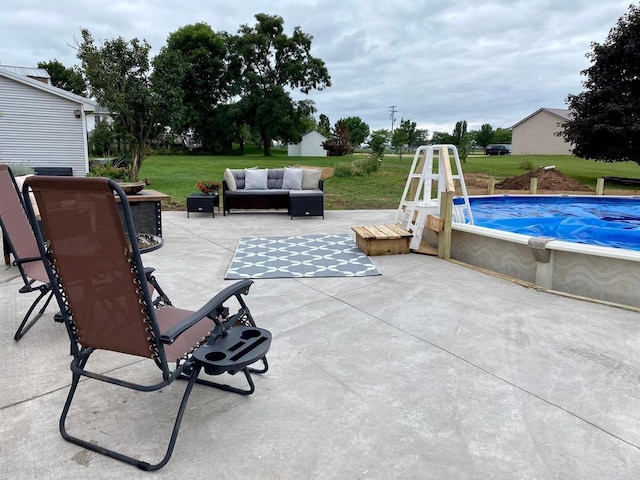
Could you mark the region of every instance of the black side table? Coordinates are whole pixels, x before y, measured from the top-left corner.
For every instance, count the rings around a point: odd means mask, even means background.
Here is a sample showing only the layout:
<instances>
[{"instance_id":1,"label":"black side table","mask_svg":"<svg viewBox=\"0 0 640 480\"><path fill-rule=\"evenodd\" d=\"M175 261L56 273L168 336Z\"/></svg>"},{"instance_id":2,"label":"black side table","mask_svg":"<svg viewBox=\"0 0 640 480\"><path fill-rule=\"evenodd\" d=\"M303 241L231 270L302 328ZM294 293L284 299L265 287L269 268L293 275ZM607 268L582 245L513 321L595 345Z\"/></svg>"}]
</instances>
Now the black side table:
<instances>
[{"instance_id":1,"label":"black side table","mask_svg":"<svg viewBox=\"0 0 640 480\"><path fill-rule=\"evenodd\" d=\"M290 190L290 204L289 213L292 220L293 217L310 216L321 216L324 220L324 200L323 191L319 190Z\"/></svg>"},{"instance_id":2,"label":"black side table","mask_svg":"<svg viewBox=\"0 0 640 480\"><path fill-rule=\"evenodd\" d=\"M211 212L213 218L215 217L214 206L220 209L219 200L219 195L216 191L215 193L208 195L201 193L192 193L187 198L187 214L189 218L189 212L201 212L206 213Z\"/></svg>"}]
</instances>

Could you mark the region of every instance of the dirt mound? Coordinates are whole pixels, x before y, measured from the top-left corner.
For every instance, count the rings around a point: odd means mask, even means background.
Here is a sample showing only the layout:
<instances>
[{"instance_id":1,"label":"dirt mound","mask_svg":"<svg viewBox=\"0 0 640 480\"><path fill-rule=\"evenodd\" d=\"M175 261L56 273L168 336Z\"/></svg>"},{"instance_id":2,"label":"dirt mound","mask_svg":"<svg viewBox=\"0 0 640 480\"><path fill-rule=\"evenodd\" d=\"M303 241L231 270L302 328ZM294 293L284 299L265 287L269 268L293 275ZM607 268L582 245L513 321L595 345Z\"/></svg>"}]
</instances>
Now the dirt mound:
<instances>
[{"instance_id":1,"label":"dirt mound","mask_svg":"<svg viewBox=\"0 0 640 480\"><path fill-rule=\"evenodd\" d=\"M576 191L593 192L593 190L577 181L568 177L559 171L554 169L547 169L541 167L526 174L520 176L509 178L495 185L495 189L506 190L529 190L532 177L537 179L537 186L538 190L562 191Z\"/></svg>"}]
</instances>

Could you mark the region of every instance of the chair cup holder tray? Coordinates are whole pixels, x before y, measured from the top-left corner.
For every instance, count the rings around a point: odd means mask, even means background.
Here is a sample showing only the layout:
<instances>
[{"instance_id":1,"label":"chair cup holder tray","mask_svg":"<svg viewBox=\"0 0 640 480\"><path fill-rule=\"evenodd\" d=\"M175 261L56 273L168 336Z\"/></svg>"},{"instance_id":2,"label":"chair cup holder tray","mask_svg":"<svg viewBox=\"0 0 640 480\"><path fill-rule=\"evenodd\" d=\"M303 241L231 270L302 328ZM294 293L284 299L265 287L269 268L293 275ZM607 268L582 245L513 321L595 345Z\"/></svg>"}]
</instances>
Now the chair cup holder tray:
<instances>
[{"instance_id":1,"label":"chair cup holder tray","mask_svg":"<svg viewBox=\"0 0 640 480\"><path fill-rule=\"evenodd\" d=\"M223 334L215 337L211 343L206 344L194 351L193 355L196 360L201 363L206 373L210 375L218 375L225 372L234 373L240 371L247 366L265 357L270 347L271 341L271 333L264 329L253 327L236 326L228 330Z\"/></svg>"}]
</instances>

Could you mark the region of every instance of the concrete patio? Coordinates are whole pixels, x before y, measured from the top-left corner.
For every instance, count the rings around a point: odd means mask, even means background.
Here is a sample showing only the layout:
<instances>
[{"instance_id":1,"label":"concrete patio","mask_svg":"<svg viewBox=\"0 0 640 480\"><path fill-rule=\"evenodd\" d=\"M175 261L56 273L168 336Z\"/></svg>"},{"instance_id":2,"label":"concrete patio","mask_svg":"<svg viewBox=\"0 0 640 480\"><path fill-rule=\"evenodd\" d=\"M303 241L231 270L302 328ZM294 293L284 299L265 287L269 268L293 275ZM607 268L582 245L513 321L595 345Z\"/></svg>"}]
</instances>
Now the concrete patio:
<instances>
[{"instance_id":1,"label":"concrete patio","mask_svg":"<svg viewBox=\"0 0 640 480\"><path fill-rule=\"evenodd\" d=\"M258 324L273 332L269 373L255 377L256 392L248 398L196 385L190 400L173 456L166 468L151 474L63 441L57 423L71 381L68 339L64 327L51 321L56 305L17 343L12 335L34 296L16 293L21 284L16 267L0 267L0 312L4 333L0 339L2 369L0 384L0 475L7 479L151 478L232 479L640 479L640 313L545 293L430 256L411 254L372 257L382 276L354 278L257 279L246 299ZM351 226L392 223L395 210L326 212L326 218L293 219L282 213L235 213L228 216L163 212L164 247L143 257L146 266L155 266L159 280L176 306L195 309L230 282L223 277L240 237L351 233ZM69 421L70 431L153 462L161 458L185 383L176 382L160 392L142 394L94 381L82 382ZM156 379L159 373L151 362L128 356L103 354L94 368L128 378Z\"/></svg>"}]
</instances>

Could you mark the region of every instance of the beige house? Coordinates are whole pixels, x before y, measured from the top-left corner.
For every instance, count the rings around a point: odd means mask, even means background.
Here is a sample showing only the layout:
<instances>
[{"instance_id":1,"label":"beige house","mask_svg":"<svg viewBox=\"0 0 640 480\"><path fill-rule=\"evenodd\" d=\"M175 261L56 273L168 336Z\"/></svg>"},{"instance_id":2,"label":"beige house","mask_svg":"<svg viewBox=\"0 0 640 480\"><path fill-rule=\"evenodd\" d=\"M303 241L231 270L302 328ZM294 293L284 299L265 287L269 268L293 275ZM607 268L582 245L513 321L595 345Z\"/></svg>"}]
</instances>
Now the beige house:
<instances>
[{"instance_id":1,"label":"beige house","mask_svg":"<svg viewBox=\"0 0 640 480\"><path fill-rule=\"evenodd\" d=\"M535 154L542 155L571 155L571 144L565 141L563 137L554 134L562 130L562 125L571 117L568 109L541 108L512 126L512 144L511 153L514 155Z\"/></svg>"}]
</instances>

